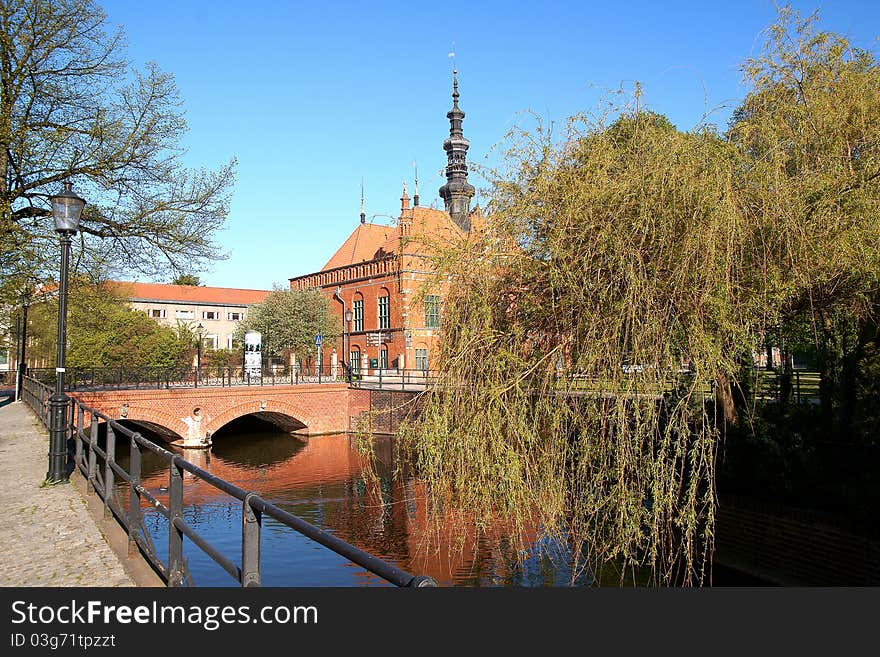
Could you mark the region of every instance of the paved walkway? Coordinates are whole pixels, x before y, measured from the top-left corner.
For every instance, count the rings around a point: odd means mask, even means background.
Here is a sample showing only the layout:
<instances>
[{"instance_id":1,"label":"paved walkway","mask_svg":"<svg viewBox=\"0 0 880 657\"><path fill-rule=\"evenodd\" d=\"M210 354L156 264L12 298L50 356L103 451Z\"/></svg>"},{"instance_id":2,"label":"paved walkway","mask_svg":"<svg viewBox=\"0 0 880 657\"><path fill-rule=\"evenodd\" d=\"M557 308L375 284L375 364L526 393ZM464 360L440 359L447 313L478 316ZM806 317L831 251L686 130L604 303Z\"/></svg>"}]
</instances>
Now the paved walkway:
<instances>
[{"instance_id":1,"label":"paved walkway","mask_svg":"<svg viewBox=\"0 0 880 657\"><path fill-rule=\"evenodd\" d=\"M0 586L41 587L90 586L110 587L135 585L106 541L79 492L70 484L43 487L48 465L48 434L24 403L6 403L5 391L0 391L0 509L4 509L0 532Z\"/></svg>"}]
</instances>

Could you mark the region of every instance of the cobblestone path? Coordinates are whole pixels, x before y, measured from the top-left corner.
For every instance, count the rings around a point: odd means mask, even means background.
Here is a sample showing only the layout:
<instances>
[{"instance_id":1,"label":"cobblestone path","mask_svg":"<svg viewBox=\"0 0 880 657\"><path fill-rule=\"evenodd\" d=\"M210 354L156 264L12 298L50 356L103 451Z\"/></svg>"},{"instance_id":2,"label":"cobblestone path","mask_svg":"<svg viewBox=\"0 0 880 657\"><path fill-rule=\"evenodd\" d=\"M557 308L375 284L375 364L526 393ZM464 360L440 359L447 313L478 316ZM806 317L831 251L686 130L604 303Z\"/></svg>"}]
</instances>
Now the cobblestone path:
<instances>
[{"instance_id":1,"label":"cobblestone path","mask_svg":"<svg viewBox=\"0 0 880 657\"><path fill-rule=\"evenodd\" d=\"M79 492L70 483L43 487L48 465L48 434L24 403L4 403L4 393L0 391L0 508L4 509L0 531L0 586L42 587L87 586L115 587L135 585L106 541Z\"/></svg>"}]
</instances>

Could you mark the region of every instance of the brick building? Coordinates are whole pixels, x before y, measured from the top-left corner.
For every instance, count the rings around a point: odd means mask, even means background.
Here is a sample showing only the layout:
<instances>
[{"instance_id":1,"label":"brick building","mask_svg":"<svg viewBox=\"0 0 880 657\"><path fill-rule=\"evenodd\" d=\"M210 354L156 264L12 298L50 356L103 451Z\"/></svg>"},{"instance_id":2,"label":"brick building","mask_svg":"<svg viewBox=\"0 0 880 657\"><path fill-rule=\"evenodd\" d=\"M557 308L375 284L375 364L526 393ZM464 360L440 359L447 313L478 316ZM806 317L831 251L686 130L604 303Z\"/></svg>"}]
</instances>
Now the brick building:
<instances>
[{"instance_id":1,"label":"brick building","mask_svg":"<svg viewBox=\"0 0 880 657\"><path fill-rule=\"evenodd\" d=\"M457 72L453 72L453 107L447 114L450 124L450 133L443 145L447 155L446 184L438 190L445 203L445 211L420 206L417 185L411 200L404 184L399 216L392 225L368 223L362 207L359 224L319 272L289 278L291 289L319 288L331 301L342 322L344 337L333 348L339 358L349 364L354 372L374 374L377 370L430 370L438 343L441 324L442 289L423 289L432 274L431 256L434 244L466 238L480 218L479 207L471 211L470 202L476 190L468 183L466 155L470 144L461 131L464 112L460 109ZM351 322L345 322L346 310L351 312Z\"/></svg>"}]
</instances>

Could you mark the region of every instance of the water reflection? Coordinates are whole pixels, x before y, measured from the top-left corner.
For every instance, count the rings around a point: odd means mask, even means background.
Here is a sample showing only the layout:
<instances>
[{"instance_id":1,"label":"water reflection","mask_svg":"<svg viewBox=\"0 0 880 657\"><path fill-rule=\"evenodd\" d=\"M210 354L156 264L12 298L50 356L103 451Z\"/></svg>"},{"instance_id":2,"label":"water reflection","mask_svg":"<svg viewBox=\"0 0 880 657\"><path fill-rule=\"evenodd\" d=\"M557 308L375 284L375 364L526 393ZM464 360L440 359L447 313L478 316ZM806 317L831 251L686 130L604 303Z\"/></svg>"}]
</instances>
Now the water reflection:
<instances>
[{"instance_id":1,"label":"water reflection","mask_svg":"<svg viewBox=\"0 0 880 657\"><path fill-rule=\"evenodd\" d=\"M286 461L305 448L307 444L305 440L296 438L286 434L279 434L274 432L252 433L247 441L219 438L212 447L211 456L221 459L225 462L234 463L239 468L256 470L277 465Z\"/></svg>"},{"instance_id":2,"label":"water reflection","mask_svg":"<svg viewBox=\"0 0 880 657\"><path fill-rule=\"evenodd\" d=\"M242 488L255 491L278 506L411 573L429 575L445 586L561 586L590 583L588 575L572 576L570 549L539 538L536 532L525 538L530 547L526 555L518 554L517 542L501 528L479 535L465 522L436 522L427 513L421 481L395 475L391 438L378 438L374 475L370 477L352 436L341 434L303 438L280 432L245 426L215 437L211 450L176 450L193 463ZM384 586L388 583L267 517L263 526L262 561L264 586ZM234 561L240 559L241 503L185 472L184 477L185 520ZM195 584L202 586L230 586L235 582L196 547L185 540L185 553ZM145 452L142 464L144 486L165 503L167 499L168 471L163 460ZM161 515L145 507L147 523L162 559L167 553L167 523ZM127 505L127 491L120 487L121 501Z\"/></svg>"}]
</instances>

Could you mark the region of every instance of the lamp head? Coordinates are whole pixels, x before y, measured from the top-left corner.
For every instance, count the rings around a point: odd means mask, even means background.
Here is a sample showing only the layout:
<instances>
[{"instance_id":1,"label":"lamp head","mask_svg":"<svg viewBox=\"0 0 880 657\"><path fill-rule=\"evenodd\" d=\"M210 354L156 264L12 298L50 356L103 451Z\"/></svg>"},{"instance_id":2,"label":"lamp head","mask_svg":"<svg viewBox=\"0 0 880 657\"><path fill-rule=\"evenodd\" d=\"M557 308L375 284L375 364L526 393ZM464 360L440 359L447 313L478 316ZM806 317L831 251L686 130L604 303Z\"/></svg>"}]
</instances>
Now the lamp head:
<instances>
[{"instance_id":1,"label":"lamp head","mask_svg":"<svg viewBox=\"0 0 880 657\"><path fill-rule=\"evenodd\" d=\"M86 202L72 191L72 183L65 181L63 190L49 199L52 205L52 213L55 223L55 230L60 234L74 235L78 230L81 214Z\"/></svg>"}]
</instances>

